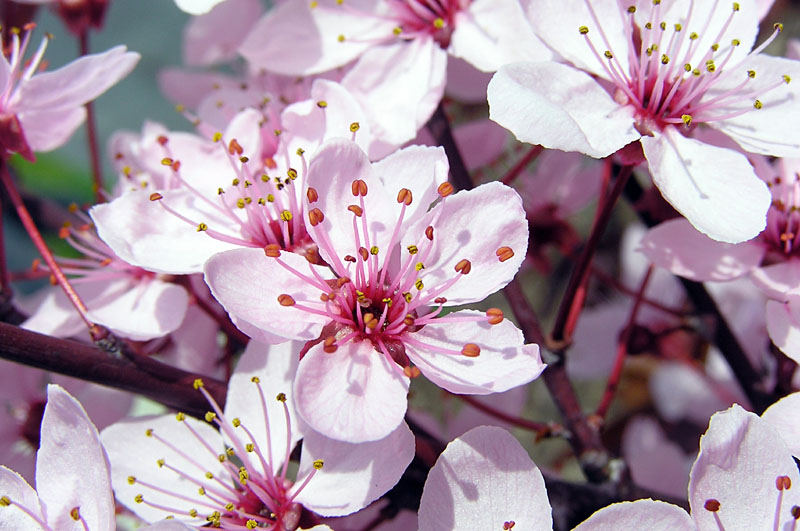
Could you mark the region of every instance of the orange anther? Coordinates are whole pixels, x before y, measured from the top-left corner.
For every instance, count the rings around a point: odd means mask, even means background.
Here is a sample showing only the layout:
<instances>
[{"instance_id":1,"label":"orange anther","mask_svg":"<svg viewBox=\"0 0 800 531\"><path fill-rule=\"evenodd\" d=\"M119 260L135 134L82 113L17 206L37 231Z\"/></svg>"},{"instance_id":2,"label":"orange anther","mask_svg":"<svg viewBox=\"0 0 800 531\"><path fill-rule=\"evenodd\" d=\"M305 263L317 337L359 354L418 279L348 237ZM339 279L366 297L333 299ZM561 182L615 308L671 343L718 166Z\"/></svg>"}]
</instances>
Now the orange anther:
<instances>
[{"instance_id":1,"label":"orange anther","mask_svg":"<svg viewBox=\"0 0 800 531\"><path fill-rule=\"evenodd\" d=\"M286 294L280 294L277 299L281 306L286 306L286 307L295 305L295 300L290 295Z\"/></svg>"},{"instance_id":2,"label":"orange anther","mask_svg":"<svg viewBox=\"0 0 800 531\"><path fill-rule=\"evenodd\" d=\"M366 327L373 330L377 327L378 321L374 314L370 313L365 313L363 316L363 320Z\"/></svg>"},{"instance_id":3,"label":"orange anther","mask_svg":"<svg viewBox=\"0 0 800 531\"><path fill-rule=\"evenodd\" d=\"M31 270L35 272L38 271L41 266L41 259L37 258L34 258L31 264Z\"/></svg>"},{"instance_id":4,"label":"orange anther","mask_svg":"<svg viewBox=\"0 0 800 531\"><path fill-rule=\"evenodd\" d=\"M500 262L504 262L508 260L514 256L514 251L510 247L504 246L497 249L496 254Z\"/></svg>"},{"instance_id":5,"label":"orange anther","mask_svg":"<svg viewBox=\"0 0 800 531\"><path fill-rule=\"evenodd\" d=\"M434 236L434 230L432 226L428 226L425 230L425 234L428 239L432 241Z\"/></svg>"},{"instance_id":6,"label":"orange anther","mask_svg":"<svg viewBox=\"0 0 800 531\"><path fill-rule=\"evenodd\" d=\"M309 203L313 203L317 201L319 198L318 193L315 188L311 187L309 187L307 191L307 198Z\"/></svg>"},{"instance_id":7,"label":"orange anther","mask_svg":"<svg viewBox=\"0 0 800 531\"><path fill-rule=\"evenodd\" d=\"M335 337L329 336L324 340L323 345L323 351L326 353L333 353L339 348L335 343Z\"/></svg>"},{"instance_id":8,"label":"orange anther","mask_svg":"<svg viewBox=\"0 0 800 531\"><path fill-rule=\"evenodd\" d=\"M365 261L367 260L369 256L369 252L366 248L362 247L358 248L358 252L364 262Z\"/></svg>"},{"instance_id":9,"label":"orange anther","mask_svg":"<svg viewBox=\"0 0 800 531\"><path fill-rule=\"evenodd\" d=\"M168 137L164 136L165 135L161 135L157 137L157 142L162 146L166 145L168 142Z\"/></svg>"},{"instance_id":10,"label":"orange anther","mask_svg":"<svg viewBox=\"0 0 800 531\"><path fill-rule=\"evenodd\" d=\"M70 233L69 227L61 227L58 234L60 239L65 239L69 237Z\"/></svg>"},{"instance_id":11,"label":"orange anther","mask_svg":"<svg viewBox=\"0 0 800 531\"><path fill-rule=\"evenodd\" d=\"M368 188L366 182L360 179L352 181L351 187L351 191L354 196L363 196L367 195Z\"/></svg>"},{"instance_id":12,"label":"orange anther","mask_svg":"<svg viewBox=\"0 0 800 531\"><path fill-rule=\"evenodd\" d=\"M438 186L437 191L441 197L446 197L452 194L454 190L453 185L448 182L444 182Z\"/></svg>"},{"instance_id":13,"label":"orange anther","mask_svg":"<svg viewBox=\"0 0 800 531\"><path fill-rule=\"evenodd\" d=\"M421 373L419 369L415 366L406 366L403 370L404 374L409 378L414 378L419 377Z\"/></svg>"},{"instance_id":14,"label":"orange anther","mask_svg":"<svg viewBox=\"0 0 800 531\"><path fill-rule=\"evenodd\" d=\"M346 208L357 216L361 217L363 213L363 211L360 206L355 205L351 205Z\"/></svg>"},{"instance_id":15,"label":"orange anther","mask_svg":"<svg viewBox=\"0 0 800 531\"><path fill-rule=\"evenodd\" d=\"M787 490L791 488L791 479L787 476L778 476L776 479L776 487L779 491L782 490Z\"/></svg>"},{"instance_id":16,"label":"orange anther","mask_svg":"<svg viewBox=\"0 0 800 531\"><path fill-rule=\"evenodd\" d=\"M112 259L107 257L100 262L100 265L104 267L109 265L112 263Z\"/></svg>"},{"instance_id":17,"label":"orange anther","mask_svg":"<svg viewBox=\"0 0 800 531\"><path fill-rule=\"evenodd\" d=\"M279 257L281 253L281 248L279 244L269 244L264 247L265 256L275 258Z\"/></svg>"},{"instance_id":18,"label":"orange anther","mask_svg":"<svg viewBox=\"0 0 800 531\"><path fill-rule=\"evenodd\" d=\"M228 153L231 155L242 155L244 150L243 149L236 139L232 139L229 143L228 148Z\"/></svg>"},{"instance_id":19,"label":"orange anther","mask_svg":"<svg viewBox=\"0 0 800 531\"><path fill-rule=\"evenodd\" d=\"M409 314L407 314L404 319L404 324L409 327L413 326L415 322L413 315Z\"/></svg>"},{"instance_id":20,"label":"orange anther","mask_svg":"<svg viewBox=\"0 0 800 531\"><path fill-rule=\"evenodd\" d=\"M721 505L719 501L715 499L707 499L704 504L704 507L707 511L711 512L715 512L719 511Z\"/></svg>"},{"instance_id":21,"label":"orange anther","mask_svg":"<svg viewBox=\"0 0 800 531\"><path fill-rule=\"evenodd\" d=\"M178 172L180 168L181 164L182 163L178 160L176 160L172 163L171 168L174 172Z\"/></svg>"},{"instance_id":22,"label":"orange anther","mask_svg":"<svg viewBox=\"0 0 800 531\"><path fill-rule=\"evenodd\" d=\"M309 217L309 221L312 226L316 226L324 220L324 215L322 211L317 208L313 208L315 209L310 210L308 215Z\"/></svg>"},{"instance_id":23,"label":"orange anther","mask_svg":"<svg viewBox=\"0 0 800 531\"><path fill-rule=\"evenodd\" d=\"M502 310L498 308L491 308L486 311L486 315L488 319L488 321L491 325L495 325L500 323L504 320L504 315Z\"/></svg>"},{"instance_id":24,"label":"orange anther","mask_svg":"<svg viewBox=\"0 0 800 531\"><path fill-rule=\"evenodd\" d=\"M455 266L455 271L460 273L464 275L468 274L471 270L471 262L466 259L461 259Z\"/></svg>"},{"instance_id":25,"label":"orange anther","mask_svg":"<svg viewBox=\"0 0 800 531\"><path fill-rule=\"evenodd\" d=\"M350 283L351 280L347 277L340 277L336 282L337 288L340 288L346 284Z\"/></svg>"},{"instance_id":26,"label":"orange anther","mask_svg":"<svg viewBox=\"0 0 800 531\"><path fill-rule=\"evenodd\" d=\"M462 355L469 357L475 357L479 356L481 350L479 346L473 343L467 343L461 350Z\"/></svg>"},{"instance_id":27,"label":"orange anther","mask_svg":"<svg viewBox=\"0 0 800 531\"><path fill-rule=\"evenodd\" d=\"M412 203L412 192L406 188L402 188L398 193L397 198L397 202L404 204L407 206Z\"/></svg>"}]
</instances>

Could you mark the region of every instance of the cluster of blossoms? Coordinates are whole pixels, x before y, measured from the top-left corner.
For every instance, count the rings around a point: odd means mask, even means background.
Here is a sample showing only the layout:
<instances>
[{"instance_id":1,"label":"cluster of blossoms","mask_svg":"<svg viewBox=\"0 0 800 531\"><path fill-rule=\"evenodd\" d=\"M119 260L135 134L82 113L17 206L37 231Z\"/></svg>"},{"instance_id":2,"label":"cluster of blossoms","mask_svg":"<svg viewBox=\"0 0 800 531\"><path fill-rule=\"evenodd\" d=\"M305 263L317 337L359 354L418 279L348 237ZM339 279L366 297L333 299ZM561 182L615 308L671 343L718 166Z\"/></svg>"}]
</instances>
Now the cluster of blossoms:
<instances>
[{"instance_id":1,"label":"cluster of blossoms","mask_svg":"<svg viewBox=\"0 0 800 531\"><path fill-rule=\"evenodd\" d=\"M140 56L122 46L89 55L88 39L115 11L109 0L0 0L3 45L0 62L0 183L41 256L27 272L11 272L0 248L0 357L144 395L170 408L30 368L4 367L0 481L0 528L108 530L128 522L154 529L505 529L795 529L800 516L800 376L800 128L800 44L789 43L788 58L766 54L781 42L782 24L768 25L771 0L177 0L167 7L190 13L183 37L184 66L161 70L157 84L189 129L177 131L155 121L110 136L107 156L117 182L104 187L92 101L133 70ZM69 250L55 258L38 227L48 224L47 203L32 212L16 185L39 154L62 146L86 120L96 201L57 210L56 235ZM35 47L35 14L48 3L80 42L81 58L50 71L45 56L50 34ZM538 422L546 409L535 381L541 376L564 420ZM624 195L647 228L622 215L613 223L614 206ZM571 450L538 451L544 439L564 439ZM603 383L601 394L574 388L588 380ZM605 229L617 231L619 250L602 239ZM30 290L25 282L50 278L52 285ZM532 431L536 436L516 438L510 428ZM652 498L686 501L684 508Z\"/></svg>"}]
</instances>

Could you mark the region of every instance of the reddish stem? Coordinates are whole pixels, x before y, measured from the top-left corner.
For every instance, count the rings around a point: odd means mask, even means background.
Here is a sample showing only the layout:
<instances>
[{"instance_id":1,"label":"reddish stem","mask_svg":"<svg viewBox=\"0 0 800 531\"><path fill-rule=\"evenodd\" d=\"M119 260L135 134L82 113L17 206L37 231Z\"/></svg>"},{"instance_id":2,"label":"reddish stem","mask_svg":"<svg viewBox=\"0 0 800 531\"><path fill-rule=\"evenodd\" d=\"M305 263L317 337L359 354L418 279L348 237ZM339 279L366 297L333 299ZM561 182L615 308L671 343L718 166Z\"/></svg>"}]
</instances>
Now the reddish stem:
<instances>
[{"instance_id":1,"label":"reddish stem","mask_svg":"<svg viewBox=\"0 0 800 531\"><path fill-rule=\"evenodd\" d=\"M522 171L540 155L544 150L543 146L538 145L533 147L502 177L501 182L504 184L509 185L520 175Z\"/></svg>"},{"instance_id":2,"label":"reddish stem","mask_svg":"<svg viewBox=\"0 0 800 531\"><path fill-rule=\"evenodd\" d=\"M628 346L632 332L634 328L638 314L644 300L644 294L654 269L652 263L648 268L645 274L638 290L625 327L622 331L618 340L616 358L609 377L606 388L599 404L596 410L595 415L601 419L605 417L614 398L628 351Z\"/></svg>"},{"instance_id":3,"label":"reddish stem","mask_svg":"<svg viewBox=\"0 0 800 531\"><path fill-rule=\"evenodd\" d=\"M30 238L47 265L56 281L61 287L70 301L76 309L87 327L94 341L98 341L107 337L108 333L105 329L95 324L89 319L87 308L56 262L54 256L47 246L32 217L25 206L18 190L8 171L6 160L1 160L0 165L0 178L19 217Z\"/></svg>"},{"instance_id":4,"label":"reddish stem","mask_svg":"<svg viewBox=\"0 0 800 531\"><path fill-rule=\"evenodd\" d=\"M597 267L593 265L590 272L597 277L602 282L611 286L621 292L632 297L637 297L637 292L625 285L616 278ZM643 296L642 303L668 314L681 318L685 317L688 312L675 308L671 308L663 304Z\"/></svg>"},{"instance_id":5,"label":"reddish stem","mask_svg":"<svg viewBox=\"0 0 800 531\"><path fill-rule=\"evenodd\" d=\"M453 395L459 398L474 408L498 419L518 427L536 432L540 435L545 436L552 433L564 432L563 428L559 427L558 425L533 421L511 415L490 406L469 395Z\"/></svg>"},{"instance_id":6,"label":"reddish stem","mask_svg":"<svg viewBox=\"0 0 800 531\"><path fill-rule=\"evenodd\" d=\"M88 143L90 158L90 163L92 168L93 188L95 194L96 202L100 203L105 202L103 182L102 167L100 159L100 152L97 138L96 123L96 119L93 106L93 102L90 101L85 104L86 114L86 126ZM89 31L87 27L79 34L79 39L80 55L89 55Z\"/></svg>"}]
</instances>

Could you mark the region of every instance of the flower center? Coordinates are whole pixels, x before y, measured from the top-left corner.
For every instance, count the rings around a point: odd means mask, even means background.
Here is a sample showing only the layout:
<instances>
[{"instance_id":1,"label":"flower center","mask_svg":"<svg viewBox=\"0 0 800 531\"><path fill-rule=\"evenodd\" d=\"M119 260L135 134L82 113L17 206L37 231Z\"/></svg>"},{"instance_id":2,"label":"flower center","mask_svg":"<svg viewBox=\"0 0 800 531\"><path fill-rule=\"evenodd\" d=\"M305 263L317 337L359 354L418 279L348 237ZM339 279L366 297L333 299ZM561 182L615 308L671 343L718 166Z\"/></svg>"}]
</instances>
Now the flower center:
<instances>
[{"instance_id":1,"label":"flower center","mask_svg":"<svg viewBox=\"0 0 800 531\"><path fill-rule=\"evenodd\" d=\"M777 176L771 181L767 183L772 193L773 199L767 214L767 226L761 237L771 248L776 259L780 261L796 254L800 243L800 186L799 177L796 173L788 177Z\"/></svg>"},{"instance_id":2,"label":"flower center","mask_svg":"<svg viewBox=\"0 0 800 531\"><path fill-rule=\"evenodd\" d=\"M468 7L470 0L389 0L389 5L397 20L398 24L395 34L410 37L424 35L430 35L441 47L446 49L449 45L452 34L455 28L455 17L458 12Z\"/></svg>"}]
</instances>

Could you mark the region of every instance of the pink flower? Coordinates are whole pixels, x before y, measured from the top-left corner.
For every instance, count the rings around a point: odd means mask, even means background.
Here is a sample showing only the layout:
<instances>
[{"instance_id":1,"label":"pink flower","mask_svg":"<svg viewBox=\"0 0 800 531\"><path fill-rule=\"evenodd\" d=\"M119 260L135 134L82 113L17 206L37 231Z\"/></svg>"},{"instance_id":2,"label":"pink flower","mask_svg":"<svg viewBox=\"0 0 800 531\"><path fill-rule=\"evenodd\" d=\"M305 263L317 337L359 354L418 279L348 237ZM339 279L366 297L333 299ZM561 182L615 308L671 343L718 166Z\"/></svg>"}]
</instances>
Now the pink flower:
<instances>
[{"instance_id":1,"label":"pink flower","mask_svg":"<svg viewBox=\"0 0 800 531\"><path fill-rule=\"evenodd\" d=\"M525 141L567 151L579 151L597 158L609 155L638 140L654 181L664 197L699 230L717 241L738 242L752 238L764 228L770 194L741 153L696 139L696 133L701 123L728 136L747 151L778 156L800 156L800 136L792 125L800 116L797 91L790 79L800 77L800 63L760 54L778 32L751 51L758 27L758 7L754 0L733 3L678 0L672 2L559 0L535 2L527 0L528 17L540 37L572 64L550 62L509 64L500 69L489 85L490 116Z\"/></svg>"},{"instance_id":2,"label":"pink flower","mask_svg":"<svg viewBox=\"0 0 800 531\"><path fill-rule=\"evenodd\" d=\"M448 529L471 530L552 530L551 510L542 474L516 439L505 430L495 427L482 426L471 430L448 444L429 474L424 487L419 510L419 531L432 531Z\"/></svg>"},{"instance_id":3,"label":"pink flower","mask_svg":"<svg viewBox=\"0 0 800 531\"><path fill-rule=\"evenodd\" d=\"M178 8L192 15L201 15L208 12L217 5L225 1L226 0L175 0L175 3Z\"/></svg>"},{"instance_id":4,"label":"pink flower","mask_svg":"<svg viewBox=\"0 0 800 531\"><path fill-rule=\"evenodd\" d=\"M355 62L341 83L362 102L373 125L374 135L397 146L411 139L429 118L441 99L445 86L448 55L462 58L480 70L494 71L502 64L511 60L543 60L552 55L533 34L516 0L349 0L345 2L322 0L311 2L283 2L266 15L253 30L240 49L241 54L256 67L287 75L306 75L324 72Z\"/></svg>"},{"instance_id":5,"label":"pink flower","mask_svg":"<svg viewBox=\"0 0 800 531\"><path fill-rule=\"evenodd\" d=\"M242 249L221 253L206 262L206 282L240 328L253 337L268 340L275 336L311 342L302 357L294 387L300 415L316 430L332 438L356 442L383 438L403 420L409 378L421 373L439 385L455 393L484 394L503 391L534 379L544 368L535 345L523 345L521 332L495 308L484 313L465 309L442 316L445 307L480 301L509 282L520 266L527 246L527 224L518 194L497 182L448 197L453 187L445 182L448 164L441 148L409 147L373 164L355 143L333 139L321 147L309 166L304 208L310 221L307 226L325 265L314 265L298 254L282 253L275 244L262 249ZM429 205L439 198L438 204L428 211Z\"/></svg>"},{"instance_id":6,"label":"pink flower","mask_svg":"<svg viewBox=\"0 0 800 531\"><path fill-rule=\"evenodd\" d=\"M729 409L712 415L707 432L700 439L700 451L691 471L689 486L689 498L691 516L679 507L650 499L613 504L597 512L578 527L576 531L637 528L721 530L728 529L787 529L792 527L800 516L800 475L787 443L792 440L784 438L792 432L781 433L768 421L735 405Z\"/></svg>"},{"instance_id":7,"label":"pink flower","mask_svg":"<svg viewBox=\"0 0 800 531\"><path fill-rule=\"evenodd\" d=\"M749 277L768 299L766 307L766 324L771 340L784 352L795 359L800 359L800 260L797 255L800 238L800 178L796 175L800 167L800 159L781 159L771 164L763 157L752 156L756 171L768 185L772 200L767 215L767 225L764 231L753 240L737 244L716 242L695 231L682 219L670 220L651 230L642 241L642 250L653 263L678 275L698 281L723 282L745 276Z\"/></svg>"},{"instance_id":8,"label":"pink flower","mask_svg":"<svg viewBox=\"0 0 800 531\"><path fill-rule=\"evenodd\" d=\"M112 480L118 500L146 521L156 521L169 517L199 527L209 524L226 529L241 529L253 523L272 529L296 529L303 507L325 516L345 515L360 509L379 497L396 483L411 460L414 452L413 435L404 423L383 440L357 445L333 441L313 432L297 421L291 398L281 391L289 390L296 366L292 342L270 347L251 341L241 359L229 383L224 413L197 380L194 385L207 397L213 411L205 415L208 424L182 415L138 418L111 426L103 431L102 438L110 456ZM290 454L300 437L303 441L300 464L295 476L288 471Z\"/></svg>"},{"instance_id":9,"label":"pink flower","mask_svg":"<svg viewBox=\"0 0 800 531\"><path fill-rule=\"evenodd\" d=\"M9 56L0 58L0 152L5 155L18 153L30 161L34 159L33 151L48 151L63 145L85 118L84 104L94 99L128 74L139 60L139 54L126 51L125 46L118 46L102 53L84 56L55 71L38 73L50 37L46 37L29 60L25 59L33 30L28 29L20 33L12 32Z\"/></svg>"}]
</instances>

